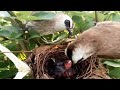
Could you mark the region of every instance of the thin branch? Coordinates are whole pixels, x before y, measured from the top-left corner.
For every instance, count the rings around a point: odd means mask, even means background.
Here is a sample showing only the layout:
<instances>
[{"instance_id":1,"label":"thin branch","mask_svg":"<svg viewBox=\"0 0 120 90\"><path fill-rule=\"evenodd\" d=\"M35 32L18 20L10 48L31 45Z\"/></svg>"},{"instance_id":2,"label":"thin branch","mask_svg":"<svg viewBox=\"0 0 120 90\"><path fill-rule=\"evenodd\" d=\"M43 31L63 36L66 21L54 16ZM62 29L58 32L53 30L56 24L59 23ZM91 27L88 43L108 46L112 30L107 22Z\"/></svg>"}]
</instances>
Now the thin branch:
<instances>
[{"instance_id":1,"label":"thin branch","mask_svg":"<svg viewBox=\"0 0 120 90\"><path fill-rule=\"evenodd\" d=\"M96 10L95 13L95 26L98 21L98 15Z\"/></svg>"},{"instance_id":2,"label":"thin branch","mask_svg":"<svg viewBox=\"0 0 120 90\"><path fill-rule=\"evenodd\" d=\"M34 51L12 51L10 52L0 52L1 53L22 53L23 52L32 53Z\"/></svg>"},{"instance_id":3,"label":"thin branch","mask_svg":"<svg viewBox=\"0 0 120 90\"><path fill-rule=\"evenodd\" d=\"M20 28L25 29L25 25L19 20L18 19L14 19L17 24L18 24ZM7 11L10 15L16 17L16 15L11 11Z\"/></svg>"},{"instance_id":4,"label":"thin branch","mask_svg":"<svg viewBox=\"0 0 120 90\"><path fill-rule=\"evenodd\" d=\"M23 41L25 40L20 40L19 43L20 45L24 51L28 51L27 44ZM28 52L24 53L28 56L29 56L29 53Z\"/></svg>"}]
</instances>

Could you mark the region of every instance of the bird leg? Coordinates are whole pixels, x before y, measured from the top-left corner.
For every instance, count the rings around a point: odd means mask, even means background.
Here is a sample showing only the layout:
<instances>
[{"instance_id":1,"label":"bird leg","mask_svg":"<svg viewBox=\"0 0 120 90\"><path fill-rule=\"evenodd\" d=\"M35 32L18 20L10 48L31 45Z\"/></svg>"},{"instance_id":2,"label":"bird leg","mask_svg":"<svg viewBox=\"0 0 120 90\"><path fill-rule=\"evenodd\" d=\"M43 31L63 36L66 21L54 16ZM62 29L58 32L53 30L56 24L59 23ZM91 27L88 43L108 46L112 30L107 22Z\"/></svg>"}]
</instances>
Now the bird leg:
<instances>
[{"instance_id":1,"label":"bird leg","mask_svg":"<svg viewBox=\"0 0 120 90\"><path fill-rule=\"evenodd\" d=\"M14 64L18 70L18 72L14 78L15 79L21 79L25 76L31 71L29 66L24 62L17 58L11 51L2 45L0 43L0 51L3 52L10 52L12 53L4 53Z\"/></svg>"}]
</instances>

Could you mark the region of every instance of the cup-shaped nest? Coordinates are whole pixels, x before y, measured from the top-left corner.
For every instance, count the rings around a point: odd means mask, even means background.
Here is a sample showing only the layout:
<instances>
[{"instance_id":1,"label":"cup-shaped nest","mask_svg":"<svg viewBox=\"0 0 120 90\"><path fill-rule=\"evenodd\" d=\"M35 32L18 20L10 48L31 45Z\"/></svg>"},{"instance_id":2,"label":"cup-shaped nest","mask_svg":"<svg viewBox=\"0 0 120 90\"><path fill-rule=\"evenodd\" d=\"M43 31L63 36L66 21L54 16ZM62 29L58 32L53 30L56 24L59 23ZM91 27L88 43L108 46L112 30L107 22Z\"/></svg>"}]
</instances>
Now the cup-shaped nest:
<instances>
[{"instance_id":1,"label":"cup-shaped nest","mask_svg":"<svg viewBox=\"0 0 120 90\"><path fill-rule=\"evenodd\" d=\"M75 64L74 65L71 60L71 64L72 63L70 67L66 69L65 65L67 64L65 62L69 60L70 62L70 60L65 54L65 47L66 49L67 45L43 45L45 46L40 46L40 47L33 50L33 54L32 52L31 54L25 62L30 66L32 73L32 78L39 79L71 79L110 79L110 77L109 77L106 69L101 62L101 60L95 55L94 55L83 61L79 63ZM69 67L69 64L68 65Z\"/></svg>"}]
</instances>

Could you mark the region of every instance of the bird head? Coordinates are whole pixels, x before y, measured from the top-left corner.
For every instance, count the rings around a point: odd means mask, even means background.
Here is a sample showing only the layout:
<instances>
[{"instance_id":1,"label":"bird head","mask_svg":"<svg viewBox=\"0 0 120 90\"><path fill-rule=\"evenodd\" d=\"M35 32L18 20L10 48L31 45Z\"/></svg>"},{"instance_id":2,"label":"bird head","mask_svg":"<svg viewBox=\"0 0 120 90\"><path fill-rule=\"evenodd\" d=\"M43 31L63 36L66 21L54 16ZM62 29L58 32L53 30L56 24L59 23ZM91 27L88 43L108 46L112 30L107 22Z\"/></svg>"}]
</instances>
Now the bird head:
<instances>
[{"instance_id":1,"label":"bird head","mask_svg":"<svg viewBox=\"0 0 120 90\"><path fill-rule=\"evenodd\" d=\"M57 13L52 19L48 20L35 20L27 22L26 27L27 28L29 29L27 30L32 30L36 31L41 34L45 35L49 34L53 34L53 33L62 31L67 30L69 32L69 36L72 35L72 31L74 24L73 26L73 22L71 18L67 15L63 13Z\"/></svg>"},{"instance_id":2,"label":"bird head","mask_svg":"<svg viewBox=\"0 0 120 90\"><path fill-rule=\"evenodd\" d=\"M55 26L56 30L62 31L66 29L69 33L69 35L72 35L72 30L74 27L74 25L72 19L71 20L70 16L67 15L62 13L58 13L55 17L54 19L55 23Z\"/></svg>"},{"instance_id":3,"label":"bird head","mask_svg":"<svg viewBox=\"0 0 120 90\"><path fill-rule=\"evenodd\" d=\"M59 60L54 58L50 58L46 64L45 65L46 68L49 75L52 76L52 77L57 79L58 78L62 78L62 77L66 78L67 77L66 74L68 70L72 67L72 61L70 60Z\"/></svg>"},{"instance_id":4,"label":"bird head","mask_svg":"<svg viewBox=\"0 0 120 90\"><path fill-rule=\"evenodd\" d=\"M97 41L96 42L96 38L93 37L93 39L90 35L86 34L84 35L83 33L83 35L79 35L81 36L79 37L74 41L68 44L67 49L66 47L65 52L66 56L67 56L72 60L74 64L78 62L84 61L85 60L89 57L96 53L97 51L97 47L99 47Z\"/></svg>"}]
</instances>

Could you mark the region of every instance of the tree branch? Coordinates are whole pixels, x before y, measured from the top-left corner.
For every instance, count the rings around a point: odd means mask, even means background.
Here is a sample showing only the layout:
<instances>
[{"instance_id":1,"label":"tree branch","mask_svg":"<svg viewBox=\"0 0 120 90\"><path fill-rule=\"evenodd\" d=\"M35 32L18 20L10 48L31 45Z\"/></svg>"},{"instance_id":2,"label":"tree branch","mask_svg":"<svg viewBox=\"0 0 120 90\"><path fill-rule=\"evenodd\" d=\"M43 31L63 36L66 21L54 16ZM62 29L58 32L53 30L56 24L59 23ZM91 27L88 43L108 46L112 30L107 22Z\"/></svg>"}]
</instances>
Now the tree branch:
<instances>
[{"instance_id":1,"label":"tree branch","mask_svg":"<svg viewBox=\"0 0 120 90\"><path fill-rule=\"evenodd\" d=\"M14 19L17 24L18 24L20 28L25 29L25 25L19 20L18 19ZM11 11L7 11L10 15L16 17L16 15Z\"/></svg>"}]
</instances>

